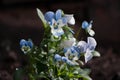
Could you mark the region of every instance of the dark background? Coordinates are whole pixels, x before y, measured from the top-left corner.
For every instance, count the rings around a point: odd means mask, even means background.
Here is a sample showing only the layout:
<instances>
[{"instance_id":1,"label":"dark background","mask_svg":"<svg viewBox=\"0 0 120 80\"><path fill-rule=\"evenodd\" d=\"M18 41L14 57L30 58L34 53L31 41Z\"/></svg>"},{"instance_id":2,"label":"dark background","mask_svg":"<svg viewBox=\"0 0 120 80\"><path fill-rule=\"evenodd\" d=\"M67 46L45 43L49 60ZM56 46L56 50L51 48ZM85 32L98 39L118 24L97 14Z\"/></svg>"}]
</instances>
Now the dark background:
<instances>
[{"instance_id":1,"label":"dark background","mask_svg":"<svg viewBox=\"0 0 120 80\"><path fill-rule=\"evenodd\" d=\"M39 45L40 42L42 38L43 32L43 27L41 21L37 15L36 8L40 8L43 13L50 10L55 11L58 9L62 9L65 13L69 13L74 14L75 20L76 18L75 32L77 32L83 20L87 20L88 21L93 20L93 29L94 29L96 33L94 37L97 41L98 44L96 49L101 53L101 57L99 58L94 58L85 65L84 67L91 68L91 72L90 76L95 80L120 80L120 29L120 0L62 0L12 0L0 0L0 80L13 80L13 74L15 70L16 67L23 66L26 64L26 57L20 50L19 43L20 39L24 38L25 39L31 38L33 41L35 45ZM79 39L81 39L81 37L85 36L84 32L81 32Z\"/></svg>"}]
</instances>

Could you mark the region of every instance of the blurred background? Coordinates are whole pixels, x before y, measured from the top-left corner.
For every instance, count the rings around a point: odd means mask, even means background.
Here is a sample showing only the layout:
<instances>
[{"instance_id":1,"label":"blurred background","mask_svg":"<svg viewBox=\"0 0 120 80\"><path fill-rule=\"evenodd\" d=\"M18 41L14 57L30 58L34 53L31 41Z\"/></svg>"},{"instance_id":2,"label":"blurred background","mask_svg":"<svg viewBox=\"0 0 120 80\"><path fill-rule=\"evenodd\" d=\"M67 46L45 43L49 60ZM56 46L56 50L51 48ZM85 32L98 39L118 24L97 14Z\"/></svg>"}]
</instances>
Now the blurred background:
<instances>
[{"instance_id":1,"label":"blurred background","mask_svg":"<svg viewBox=\"0 0 120 80\"><path fill-rule=\"evenodd\" d=\"M38 8L44 13L50 10L55 11L58 9L62 9L65 13L74 14L74 16L76 20L76 24L74 27L74 31L77 32L79 27L81 27L81 24L83 20L87 20L88 22L93 19L93 28L96 33L95 36L94 36L98 44L96 49L101 53L101 57L99 58L94 58L86 64L85 64L84 68L91 68L91 72L90 76L95 80L120 80L120 29L120 0L62 0L13 0L0 0L0 80L13 80L13 75L16 67L24 66L27 62L26 57L20 50L19 43L20 39L24 38L25 39L31 38L33 41L35 45L39 45L40 41L41 41L44 29L40 19L39 18L36 11L36 8ZM85 35L83 31L81 31L79 39L80 39Z\"/></svg>"}]
</instances>

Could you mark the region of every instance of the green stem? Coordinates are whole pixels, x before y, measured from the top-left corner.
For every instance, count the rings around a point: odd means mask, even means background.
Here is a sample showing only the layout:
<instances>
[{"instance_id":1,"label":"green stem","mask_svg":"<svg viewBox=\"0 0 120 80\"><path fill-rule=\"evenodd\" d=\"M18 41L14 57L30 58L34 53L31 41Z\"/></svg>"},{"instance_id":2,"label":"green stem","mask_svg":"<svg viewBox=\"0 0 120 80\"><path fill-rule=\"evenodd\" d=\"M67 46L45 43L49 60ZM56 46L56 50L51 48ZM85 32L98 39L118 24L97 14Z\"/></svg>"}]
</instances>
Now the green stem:
<instances>
[{"instance_id":1,"label":"green stem","mask_svg":"<svg viewBox=\"0 0 120 80\"><path fill-rule=\"evenodd\" d=\"M79 28L76 35L75 36L76 39L78 39L79 33L80 35L81 27L79 27Z\"/></svg>"}]
</instances>

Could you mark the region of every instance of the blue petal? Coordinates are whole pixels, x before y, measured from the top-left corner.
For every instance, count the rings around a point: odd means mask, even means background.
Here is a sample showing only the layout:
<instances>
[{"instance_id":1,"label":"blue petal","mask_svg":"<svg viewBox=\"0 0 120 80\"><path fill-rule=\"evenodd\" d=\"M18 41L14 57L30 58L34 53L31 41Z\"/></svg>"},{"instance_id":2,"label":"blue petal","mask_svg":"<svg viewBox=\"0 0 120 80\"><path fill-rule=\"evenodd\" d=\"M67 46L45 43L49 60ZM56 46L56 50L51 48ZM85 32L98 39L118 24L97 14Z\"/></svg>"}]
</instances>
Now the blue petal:
<instances>
[{"instance_id":1,"label":"blue petal","mask_svg":"<svg viewBox=\"0 0 120 80\"><path fill-rule=\"evenodd\" d=\"M62 57L62 61L66 63L68 60L68 58L64 57Z\"/></svg>"},{"instance_id":2,"label":"blue petal","mask_svg":"<svg viewBox=\"0 0 120 80\"><path fill-rule=\"evenodd\" d=\"M62 57L60 55L56 54L55 53L55 57L54 57L56 61L61 61Z\"/></svg>"},{"instance_id":3,"label":"blue petal","mask_svg":"<svg viewBox=\"0 0 120 80\"><path fill-rule=\"evenodd\" d=\"M45 13L45 18L47 22L51 22L52 20L53 18L54 20L54 15L55 17L54 12L50 11Z\"/></svg>"},{"instance_id":4,"label":"blue petal","mask_svg":"<svg viewBox=\"0 0 120 80\"><path fill-rule=\"evenodd\" d=\"M60 18L62 19L63 24L67 24L67 19L64 17Z\"/></svg>"},{"instance_id":5,"label":"blue petal","mask_svg":"<svg viewBox=\"0 0 120 80\"><path fill-rule=\"evenodd\" d=\"M74 47L71 47L70 49L72 54L76 53L76 49L75 51Z\"/></svg>"},{"instance_id":6,"label":"blue petal","mask_svg":"<svg viewBox=\"0 0 120 80\"><path fill-rule=\"evenodd\" d=\"M20 42L20 47L25 46L27 46L27 41L25 39L21 39Z\"/></svg>"},{"instance_id":7,"label":"blue petal","mask_svg":"<svg viewBox=\"0 0 120 80\"><path fill-rule=\"evenodd\" d=\"M78 52L76 53L80 53L81 52L80 48L79 48L75 46L73 48Z\"/></svg>"},{"instance_id":8,"label":"blue petal","mask_svg":"<svg viewBox=\"0 0 120 80\"><path fill-rule=\"evenodd\" d=\"M64 48L63 51L65 54L67 52L68 48Z\"/></svg>"},{"instance_id":9,"label":"blue petal","mask_svg":"<svg viewBox=\"0 0 120 80\"><path fill-rule=\"evenodd\" d=\"M62 57L62 61L68 64L69 65L74 66L76 64L74 63L66 57Z\"/></svg>"},{"instance_id":10,"label":"blue petal","mask_svg":"<svg viewBox=\"0 0 120 80\"><path fill-rule=\"evenodd\" d=\"M27 43L30 48L34 47L33 46L33 44L31 40L30 39Z\"/></svg>"},{"instance_id":11,"label":"blue petal","mask_svg":"<svg viewBox=\"0 0 120 80\"><path fill-rule=\"evenodd\" d=\"M82 24L82 28L85 29L89 27L89 23L87 21L83 21Z\"/></svg>"},{"instance_id":12,"label":"blue petal","mask_svg":"<svg viewBox=\"0 0 120 80\"><path fill-rule=\"evenodd\" d=\"M62 17L62 12L59 8L56 12L55 17L56 21Z\"/></svg>"}]
</instances>

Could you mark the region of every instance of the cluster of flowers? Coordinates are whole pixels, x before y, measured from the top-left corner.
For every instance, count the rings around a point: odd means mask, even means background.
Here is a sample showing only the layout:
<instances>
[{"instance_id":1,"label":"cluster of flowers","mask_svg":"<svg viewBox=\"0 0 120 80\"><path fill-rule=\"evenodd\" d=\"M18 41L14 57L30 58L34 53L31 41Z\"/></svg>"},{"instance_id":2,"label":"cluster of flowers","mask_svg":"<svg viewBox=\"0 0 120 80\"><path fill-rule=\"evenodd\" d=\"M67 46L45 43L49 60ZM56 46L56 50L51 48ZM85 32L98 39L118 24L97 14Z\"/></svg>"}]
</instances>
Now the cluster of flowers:
<instances>
[{"instance_id":1,"label":"cluster of flowers","mask_svg":"<svg viewBox=\"0 0 120 80\"><path fill-rule=\"evenodd\" d=\"M96 51L95 50L97 43L95 39L92 37L96 34L95 33L92 29L92 22L91 20L89 24L89 22L85 21L82 22L82 26L81 28L85 30L85 31L91 36L87 37L87 42L82 40L81 41L77 41L75 37L72 35L76 35L75 34L71 27L68 26L71 25L69 26L75 25L75 20L73 14L64 14L64 12L60 9L59 9L55 12L49 11L47 12L43 15L41 11L38 8L37 10L38 14L44 25L45 32L44 36L44 40L41 42L43 46L40 47L43 48L47 48L47 50L41 49L41 53L45 53L54 55L52 57L55 62L60 63L65 63L71 66L75 66L79 65L78 60L80 60L80 57L84 55L85 61L86 64L89 60L91 60L93 56L100 56L100 54ZM21 49L25 54L30 52L34 45L33 44L31 40L27 40L23 39L20 41L20 45Z\"/></svg>"}]
</instances>

